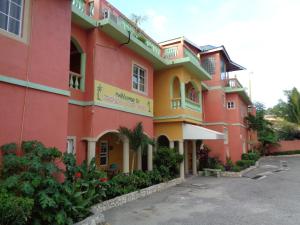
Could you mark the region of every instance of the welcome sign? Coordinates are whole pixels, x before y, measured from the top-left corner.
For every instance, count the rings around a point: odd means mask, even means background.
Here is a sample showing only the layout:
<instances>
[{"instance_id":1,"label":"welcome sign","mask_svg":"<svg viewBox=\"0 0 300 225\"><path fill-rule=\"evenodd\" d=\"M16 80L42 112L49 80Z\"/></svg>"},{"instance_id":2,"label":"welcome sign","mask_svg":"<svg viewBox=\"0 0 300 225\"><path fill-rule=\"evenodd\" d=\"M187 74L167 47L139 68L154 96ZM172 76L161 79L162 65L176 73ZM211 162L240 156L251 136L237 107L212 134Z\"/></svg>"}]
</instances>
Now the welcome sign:
<instances>
[{"instance_id":1,"label":"welcome sign","mask_svg":"<svg viewBox=\"0 0 300 225\"><path fill-rule=\"evenodd\" d=\"M99 81L95 80L94 99L95 104L104 107L132 113L142 115L153 117L153 100L133 93L119 88Z\"/></svg>"}]
</instances>

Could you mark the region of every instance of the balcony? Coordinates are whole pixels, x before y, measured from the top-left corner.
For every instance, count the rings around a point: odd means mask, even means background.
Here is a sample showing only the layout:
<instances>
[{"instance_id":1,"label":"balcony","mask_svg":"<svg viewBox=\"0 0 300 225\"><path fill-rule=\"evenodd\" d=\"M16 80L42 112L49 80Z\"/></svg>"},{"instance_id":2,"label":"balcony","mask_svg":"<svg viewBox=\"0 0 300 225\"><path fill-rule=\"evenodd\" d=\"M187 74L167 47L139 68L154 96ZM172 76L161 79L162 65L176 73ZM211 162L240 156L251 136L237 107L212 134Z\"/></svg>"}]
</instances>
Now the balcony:
<instances>
[{"instance_id":1,"label":"balcony","mask_svg":"<svg viewBox=\"0 0 300 225\"><path fill-rule=\"evenodd\" d=\"M243 87L240 83L237 78L229 78L231 79L227 79L226 82L225 87L234 88L243 88Z\"/></svg>"},{"instance_id":2,"label":"balcony","mask_svg":"<svg viewBox=\"0 0 300 225\"><path fill-rule=\"evenodd\" d=\"M95 27L96 27L97 23L95 19L93 18L95 9L94 4L94 2L92 2L86 3L85 0L72 0L72 22L73 22L83 28L88 29Z\"/></svg>"},{"instance_id":3,"label":"balcony","mask_svg":"<svg viewBox=\"0 0 300 225\"><path fill-rule=\"evenodd\" d=\"M189 109L194 111L201 112L201 107L200 103L195 102L187 98L185 98L185 100L183 104L184 104L184 107L182 107L182 99L180 98L173 98L171 101L172 110L173 109L178 109L182 108L183 109Z\"/></svg>"},{"instance_id":4,"label":"balcony","mask_svg":"<svg viewBox=\"0 0 300 225\"><path fill-rule=\"evenodd\" d=\"M230 78L225 80L225 92L228 93L238 93L244 101L248 104L252 104L252 103L249 97L247 91L246 93L246 88L244 88L238 80L237 78Z\"/></svg>"}]
</instances>

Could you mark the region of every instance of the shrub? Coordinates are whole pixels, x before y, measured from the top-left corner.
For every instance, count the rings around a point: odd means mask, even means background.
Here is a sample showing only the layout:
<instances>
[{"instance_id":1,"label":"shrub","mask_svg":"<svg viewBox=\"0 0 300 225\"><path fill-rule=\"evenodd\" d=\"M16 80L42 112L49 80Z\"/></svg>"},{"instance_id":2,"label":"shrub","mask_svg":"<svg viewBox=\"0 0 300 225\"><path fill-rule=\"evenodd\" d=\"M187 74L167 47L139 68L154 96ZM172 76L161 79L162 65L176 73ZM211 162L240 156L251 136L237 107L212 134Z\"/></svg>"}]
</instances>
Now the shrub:
<instances>
[{"instance_id":1,"label":"shrub","mask_svg":"<svg viewBox=\"0 0 300 225\"><path fill-rule=\"evenodd\" d=\"M16 156L16 145L11 144L0 147L4 153L3 162L3 167L1 181L1 185L10 195L28 199L33 199L34 204L32 210L32 215L27 224L55 224L59 225L72 224L84 218L90 214L89 207L95 202L105 197L104 192L105 188L99 180L104 175L96 170L94 160L88 168L85 162L80 166L76 166L75 161L75 157L71 155L65 154L63 158L61 152L55 148L48 148L38 141L22 142L22 156ZM65 173L55 163L62 159L66 168ZM57 180L57 177L61 177L64 173L65 181L62 183Z\"/></svg>"},{"instance_id":2,"label":"shrub","mask_svg":"<svg viewBox=\"0 0 300 225\"><path fill-rule=\"evenodd\" d=\"M134 171L133 175L136 176L136 188L139 189L145 188L151 186L152 184L150 176L149 177L148 173L144 172L140 170L138 171Z\"/></svg>"},{"instance_id":3,"label":"shrub","mask_svg":"<svg viewBox=\"0 0 300 225\"><path fill-rule=\"evenodd\" d=\"M249 156L248 153L243 153L241 157L242 160L249 160Z\"/></svg>"},{"instance_id":4,"label":"shrub","mask_svg":"<svg viewBox=\"0 0 300 225\"><path fill-rule=\"evenodd\" d=\"M28 198L18 197L12 194L7 193L5 190L1 190L0 193L0 224L3 225L22 225L27 223L31 216L34 203L33 199Z\"/></svg>"},{"instance_id":5,"label":"shrub","mask_svg":"<svg viewBox=\"0 0 300 225\"><path fill-rule=\"evenodd\" d=\"M225 170L227 171L231 171L234 165L231 159L227 157L226 159Z\"/></svg>"},{"instance_id":6,"label":"shrub","mask_svg":"<svg viewBox=\"0 0 300 225\"><path fill-rule=\"evenodd\" d=\"M165 147L161 147L155 152L154 159L154 166L159 172L164 180L174 178L178 176L179 170L179 165L183 160L183 156L178 153L175 149L170 149Z\"/></svg>"},{"instance_id":7,"label":"shrub","mask_svg":"<svg viewBox=\"0 0 300 225\"><path fill-rule=\"evenodd\" d=\"M239 172L243 169L239 166L237 165L234 165L231 170L231 171L235 172Z\"/></svg>"},{"instance_id":8,"label":"shrub","mask_svg":"<svg viewBox=\"0 0 300 225\"><path fill-rule=\"evenodd\" d=\"M255 161L253 160L240 160L236 162L236 165L240 167L241 169L245 169L251 166L255 165Z\"/></svg>"},{"instance_id":9,"label":"shrub","mask_svg":"<svg viewBox=\"0 0 300 225\"><path fill-rule=\"evenodd\" d=\"M152 185L161 183L162 181L163 183L163 179L160 173L157 169L152 170L154 171L147 171L147 173L151 182Z\"/></svg>"}]
</instances>

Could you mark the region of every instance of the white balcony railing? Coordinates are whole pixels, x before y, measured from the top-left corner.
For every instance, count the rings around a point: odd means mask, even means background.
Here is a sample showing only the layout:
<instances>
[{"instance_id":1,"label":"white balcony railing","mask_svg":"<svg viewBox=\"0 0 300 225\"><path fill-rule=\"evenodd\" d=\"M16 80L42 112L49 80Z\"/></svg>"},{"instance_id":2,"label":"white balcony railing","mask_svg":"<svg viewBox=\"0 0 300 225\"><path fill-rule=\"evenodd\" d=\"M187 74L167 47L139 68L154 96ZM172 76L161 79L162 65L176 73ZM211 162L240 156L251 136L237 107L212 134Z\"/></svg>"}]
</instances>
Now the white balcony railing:
<instances>
[{"instance_id":1,"label":"white balcony railing","mask_svg":"<svg viewBox=\"0 0 300 225\"><path fill-rule=\"evenodd\" d=\"M82 75L71 71L69 73L69 87L75 89L79 90L81 89Z\"/></svg>"}]
</instances>

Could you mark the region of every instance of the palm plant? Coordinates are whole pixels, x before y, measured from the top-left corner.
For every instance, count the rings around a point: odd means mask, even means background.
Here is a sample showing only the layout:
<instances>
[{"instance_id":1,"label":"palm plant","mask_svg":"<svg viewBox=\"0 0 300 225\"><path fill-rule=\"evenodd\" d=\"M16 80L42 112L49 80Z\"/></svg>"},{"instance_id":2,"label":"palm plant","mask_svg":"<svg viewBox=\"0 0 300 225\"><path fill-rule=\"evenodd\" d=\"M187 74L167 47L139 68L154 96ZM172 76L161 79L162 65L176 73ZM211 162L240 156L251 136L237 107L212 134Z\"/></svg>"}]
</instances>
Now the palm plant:
<instances>
[{"instance_id":1,"label":"palm plant","mask_svg":"<svg viewBox=\"0 0 300 225\"><path fill-rule=\"evenodd\" d=\"M120 126L118 130L120 134L128 138L129 142L130 149L133 151L133 155L131 165L131 173L132 173L134 168L135 162L136 153L137 153L139 149L144 150L146 146L152 142L144 133L142 122L140 122L136 124L136 126L132 129L125 127Z\"/></svg>"}]
</instances>

